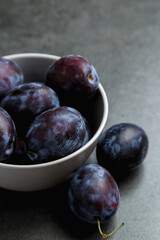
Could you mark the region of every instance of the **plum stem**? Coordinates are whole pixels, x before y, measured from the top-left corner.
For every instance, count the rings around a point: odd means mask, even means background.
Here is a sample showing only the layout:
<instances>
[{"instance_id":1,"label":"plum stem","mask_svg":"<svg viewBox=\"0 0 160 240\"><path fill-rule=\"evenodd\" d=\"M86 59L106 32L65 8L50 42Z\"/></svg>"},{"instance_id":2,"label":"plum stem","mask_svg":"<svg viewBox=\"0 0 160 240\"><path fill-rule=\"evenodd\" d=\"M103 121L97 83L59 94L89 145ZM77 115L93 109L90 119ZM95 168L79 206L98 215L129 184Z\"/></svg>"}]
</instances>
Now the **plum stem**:
<instances>
[{"instance_id":1,"label":"plum stem","mask_svg":"<svg viewBox=\"0 0 160 240\"><path fill-rule=\"evenodd\" d=\"M107 239L108 238L111 236L121 228L124 224L124 222L123 222L114 230L109 234L105 234L102 232L99 219L97 219L98 227L98 229L103 239Z\"/></svg>"}]
</instances>

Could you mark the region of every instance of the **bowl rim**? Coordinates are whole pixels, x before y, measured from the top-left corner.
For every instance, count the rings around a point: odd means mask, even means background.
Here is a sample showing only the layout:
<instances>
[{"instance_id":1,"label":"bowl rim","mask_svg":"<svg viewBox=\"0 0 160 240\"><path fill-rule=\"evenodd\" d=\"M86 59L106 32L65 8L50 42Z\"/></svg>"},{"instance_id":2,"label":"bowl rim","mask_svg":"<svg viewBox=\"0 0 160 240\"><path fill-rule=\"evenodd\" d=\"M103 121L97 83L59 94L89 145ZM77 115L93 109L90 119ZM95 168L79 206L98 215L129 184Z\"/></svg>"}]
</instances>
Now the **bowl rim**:
<instances>
[{"instance_id":1,"label":"bowl rim","mask_svg":"<svg viewBox=\"0 0 160 240\"><path fill-rule=\"evenodd\" d=\"M44 163L27 165L9 164L1 162L0 161L0 166L1 168L14 169L28 169L28 170L32 169L48 167L54 165L64 162L68 161L72 158L76 157L78 155L90 146L96 141L98 137L102 132L105 126L107 120L109 107L108 104L108 99L105 91L101 83L99 83L98 88L101 94L104 106L104 110L101 123L100 124L98 129L88 142L82 147L76 151L62 158L48 162ZM2 56L5 58L10 58L8 59L17 58L41 58L49 58L52 60L57 59L57 60L61 57L59 56L49 54L41 53L17 53L19 54L14 54Z\"/></svg>"},{"instance_id":2,"label":"bowl rim","mask_svg":"<svg viewBox=\"0 0 160 240\"><path fill-rule=\"evenodd\" d=\"M2 58L10 58L8 59L13 58L37 58L35 57L40 58L46 58L46 59L50 58L52 60L57 59L57 60L61 57L59 56L50 54L42 53L16 53L18 54L13 54L2 56Z\"/></svg>"}]
</instances>

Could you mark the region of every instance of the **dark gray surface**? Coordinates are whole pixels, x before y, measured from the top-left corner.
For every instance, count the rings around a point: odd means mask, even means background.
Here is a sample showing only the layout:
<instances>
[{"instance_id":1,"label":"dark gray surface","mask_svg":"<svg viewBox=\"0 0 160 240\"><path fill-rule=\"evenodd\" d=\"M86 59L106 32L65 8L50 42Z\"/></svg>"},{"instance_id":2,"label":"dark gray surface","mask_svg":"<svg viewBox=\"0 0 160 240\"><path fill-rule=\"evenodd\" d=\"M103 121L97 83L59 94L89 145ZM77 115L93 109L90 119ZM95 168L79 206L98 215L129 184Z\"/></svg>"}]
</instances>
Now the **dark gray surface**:
<instances>
[{"instance_id":1,"label":"dark gray surface","mask_svg":"<svg viewBox=\"0 0 160 240\"><path fill-rule=\"evenodd\" d=\"M160 160L160 77L160 0L132 0L103 0L79 1L69 0L63 1L43 0L4 0L0 0L0 50L2 55L24 52L35 52L55 54L61 56L71 53L80 54L88 58L95 66L108 96L109 106L109 116L106 128L116 123L125 122L135 123L144 128L149 137L150 145L147 157L141 166L129 176L119 183L121 202L118 212L109 223L103 226L103 232L109 232L123 221L127 224L110 239L121 240L145 240L149 239L156 240L160 239ZM65 197L66 186L61 186L57 188L37 193L16 193L0 189L0 240L40 240L63 239L69 240L74 239L100 239L96 226L89 226L80 222L73 217L67 208ZM96 161L94 152L89 161Z\"/></svg>"}]
</instances>

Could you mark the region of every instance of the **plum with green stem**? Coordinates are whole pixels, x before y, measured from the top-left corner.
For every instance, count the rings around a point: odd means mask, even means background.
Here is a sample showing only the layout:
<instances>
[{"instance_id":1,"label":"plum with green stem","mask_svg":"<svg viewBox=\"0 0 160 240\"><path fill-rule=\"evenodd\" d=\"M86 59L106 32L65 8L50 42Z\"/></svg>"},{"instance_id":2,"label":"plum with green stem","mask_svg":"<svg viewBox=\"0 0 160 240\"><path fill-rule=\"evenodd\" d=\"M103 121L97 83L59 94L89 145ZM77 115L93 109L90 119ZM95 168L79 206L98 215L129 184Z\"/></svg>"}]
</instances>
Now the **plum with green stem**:
<instances>
[{"instance_id":1,"label":"plum with green stem","mask_svg":"<svg viewBox=\"0 0 160 240\"><path fill-rule=\"evenodd\" d=\"M74 174L69 186L68 197L69 205L71 209L76 216L82 220L92 224L98 224L98 228L103 238L106 235L101 232L100 223L104 223L108 221L117 211L119 206L120 200L120 195L118 187L114 179L108 171L102 167L97 164L89 164L84 166L83 166L77 170ZM123 224L119 225L122 226ZM110 234L111 235L114 233Z\"/></svg>"}]
</instances>

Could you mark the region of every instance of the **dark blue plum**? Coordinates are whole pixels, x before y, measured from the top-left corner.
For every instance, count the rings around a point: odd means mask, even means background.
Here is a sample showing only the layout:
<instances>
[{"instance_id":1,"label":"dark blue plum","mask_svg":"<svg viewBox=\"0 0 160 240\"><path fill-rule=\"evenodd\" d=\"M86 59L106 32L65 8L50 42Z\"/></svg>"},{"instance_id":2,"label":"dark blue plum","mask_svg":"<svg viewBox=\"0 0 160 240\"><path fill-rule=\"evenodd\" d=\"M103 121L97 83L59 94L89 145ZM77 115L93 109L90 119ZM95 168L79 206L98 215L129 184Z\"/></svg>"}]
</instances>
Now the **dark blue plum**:
<instances>
[{"instance_id":1,"label":"dark blue plum","mask_svg":"<svg viewBox=\"0 0 160 240\"><path fill-rule=\"evenodd\" d=\"M14 62L10 60L4 58L0 58L0 100L7 94L9 90L10 90L16 86L22 84L24 79L23 76L23 74L21 68Z\"/></svg>"},{"instance_id":2,"label":"dark blue plum","mask_svg":"<svg viewBox=\"0 0 160 240\"><path fill-rule=\"evenodd\" d=\"M16 140L16 131L14 123L10 116L4 109L0 107L0 161L3 161L9 158L13 153L15 148Z\"/></svg>"},{"instance_id":3,"label":"dark blue plum","mask_svg":"<svg viewBox=\"0 0 160 240\"><path fill-rule=\"evenodd\" d=\"M134 124L130 123L123 123L115 125L103 132L98 142L96 151L98 163L104 167L108 170L115 176L120 176L132 170L137 167L141 163L142 163L146 156L148 149L149 141L148 143L148 138L144 130L140 127Z\"/></svg>"},{"instance_id":4,"label":"dark blue plum","mask_svg":"<svg viewBox=\"0 0 160 240\"><path fill-rule=\"evenodd\" d=\"M58 94L58 95L63 97L70 98L74 101L80 96L81 97L88 97L86 98L93 96L97 89L98 89L99 79L98 75L93 65L85 58L79 55L67 55L52 63L49 67L46 74L46 79L45 81L46 85L54 89Z\"/></svg>"},{"instance_id":5,"label":"dark blue plum","mask_svg":"<svg viewBox=\"0 0 160 240\"><path fill-rule=\"evenodd\" d=\"M30 125L37 115L51 108L60 106L59 105L59 99L55 91L41 83L31 82L33 83L28 83L22 84L16 87L9 91L7 95L2 99L1 105L11 116L15 123L17 131L18 136L20 140L24 138L28 129Z\"/></svg>"},{"instance_id":6,"label":"dark blue plum","mask_svg":"<svg viewBox=\"0 0 160 240\"><path fill-rule=\"evenodd\" d=\"M83 117L86 127L85 137L82 145L83 146L91 139L91 135L92 136L90 127L86 118L83 116ZM82 117L81 113L76 109L71 107L65 107L69 110L72 111L77 114L81 117Z\"/></svg>"},{"instance_id":7,"label":"dark blue plum","mask_svg":"<svg viewBox=\"0 0 160 240\"><path fill-rule=\"evenodd\" d=\"M41 114L34 120L29 129L26 136L25 145L26 152L33 163L41 163L56 160L60 158L64 157L74 152L83 146L86 132L86 125L84 120L80 113L74 111L67 107L59 107L57 108L49 109Z\"/></svg>"},{"instance_id":8,"label":"dark blue plum","mask_svg":"<svg viewBox=\"0 0 160 240\"><path fill-rule=\"evenodd\" d=\"M77 170L74 174L69 186L69 190L68 195L69 205L74 214L80 219L90 223L97 224L97 219L102 223L104 223L110 219L116 212L119 206L120 198L119 190L117 185L115 181L109 172L105 169L97 164L90 164L83 166Z\"/></svg>"}]
</instances>

